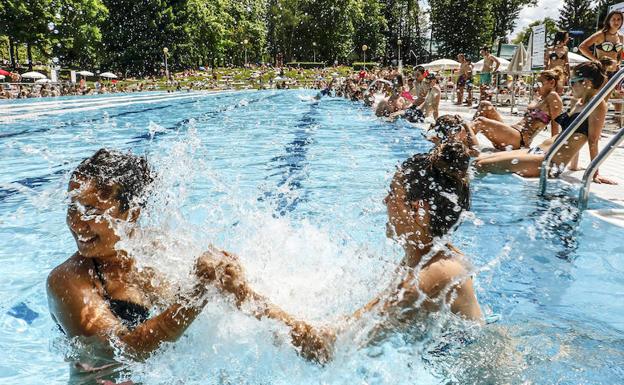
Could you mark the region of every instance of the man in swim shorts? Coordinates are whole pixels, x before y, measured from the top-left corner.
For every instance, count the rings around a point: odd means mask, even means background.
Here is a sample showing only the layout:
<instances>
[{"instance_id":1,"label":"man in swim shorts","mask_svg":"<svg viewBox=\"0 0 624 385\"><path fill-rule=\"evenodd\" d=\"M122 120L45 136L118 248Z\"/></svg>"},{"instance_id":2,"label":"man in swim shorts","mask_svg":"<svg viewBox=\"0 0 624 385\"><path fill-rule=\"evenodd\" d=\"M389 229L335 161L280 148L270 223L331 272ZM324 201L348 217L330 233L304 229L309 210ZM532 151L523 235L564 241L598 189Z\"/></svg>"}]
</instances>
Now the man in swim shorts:
<instances>
[{"instance_id":1,"label":"man in swim shorts","mask_svg":"<svg viewBox=\"0 0 624 385\"><path fill-rule=\"evenodd\" d=\"M457 99L455 105L461 105L463 98L464 88L468 86L468 90L469 92L467 100L470 106L472 103L471 92L472 66L471 61L467 60L464 54L460 54L457 56L460 63L459 76L456 83L457 89Z\"/></svg>"},{"instance_id":2,"label":"man in swim shorts","mask_svg":"<svg viewBox=\"0 0 624 385\"><path fill-rule=\"evenodd\" d=\"M492 74L497 72L500 65L500 63L498 59L490 53L489 47L483 47L480 51L480 53L483 57L483 66L482 70L480 74L480 99L484 100L487 98L492 98L490 93L489 97L487 92L492 84ZM493 72L492 69L493 65L494 67Z\"/></svg>"}]
</instances>

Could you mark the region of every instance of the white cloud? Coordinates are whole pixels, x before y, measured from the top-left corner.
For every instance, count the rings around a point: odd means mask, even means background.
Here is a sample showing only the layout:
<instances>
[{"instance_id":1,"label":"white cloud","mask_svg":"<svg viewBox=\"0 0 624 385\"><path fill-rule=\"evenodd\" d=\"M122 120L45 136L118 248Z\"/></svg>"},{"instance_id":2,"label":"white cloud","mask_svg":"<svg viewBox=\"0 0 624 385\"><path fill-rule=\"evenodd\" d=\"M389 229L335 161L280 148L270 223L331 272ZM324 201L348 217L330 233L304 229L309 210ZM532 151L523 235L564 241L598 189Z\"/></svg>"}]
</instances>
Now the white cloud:
<instances>
[{"instance_id":1,"label":"white cloud","mask_svg":"<svg viewBox=\"0 0 624 385\"><path fill-rule=\"evenodd\" d=\"M532 22L549 17L557 21L559 17L559 9L562 8L563 0L538 0L538 5L534 7L525 7L520 13L514 30L511 35L512 38L516 36L522 29Z\"/></svg>"}]
</instances>

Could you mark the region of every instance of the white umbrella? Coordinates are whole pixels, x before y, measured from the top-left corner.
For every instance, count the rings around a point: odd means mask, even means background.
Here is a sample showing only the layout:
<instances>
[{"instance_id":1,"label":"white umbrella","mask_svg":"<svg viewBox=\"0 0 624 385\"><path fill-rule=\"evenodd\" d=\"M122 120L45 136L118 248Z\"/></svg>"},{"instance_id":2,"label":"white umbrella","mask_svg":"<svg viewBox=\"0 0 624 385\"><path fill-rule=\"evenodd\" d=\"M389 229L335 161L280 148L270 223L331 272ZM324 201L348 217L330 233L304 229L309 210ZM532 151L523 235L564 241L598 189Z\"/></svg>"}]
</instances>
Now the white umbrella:
<instances>
[{"instance_id":1,"label":"white umbrella","mask_svg":"<svg viewBox=\"0 0 624 385\"><path fill-rule=\"evenodd\" d=\"M518 74L522 74L525 63L527 59L527 53L522 43L520 43L517 47L511 60L507 68L507 73L514 75Z\"/></svg>"},{"instance_id":2,"label":"white umbrella","mask_svg":"<svg viewBox=\"0 0 624 385\"><path fill-rule=\"evenodd\" d=\"M523 72L531 72L532 70L532 58L533 52L532 54L533 48L533 39L531 38L530 37L529 42L527 48L527 60L526 60L522 69Z\"/></svg>"},{"instance_id":3,"label":"white umbrella","mask_svg":"<svg viewBox=\"0 0 624 385\"><path fill-rule=\"evenodd\" d=\"M35 83L39 84L48 83L52 83L52 80L45 78L41 78L43 79L36 80Z\"/></svg>"},{"instance_id":4,"label":"white umbrella","mask_svg":"<svg viewBox=\"0 0 624 385\"><path fill-rule=\"evenodd\" d=\"M31 72L27 72L21 75L22 78L40 79L44 79L48 77L38 72L33 71Z\"/></svg>"},{"instance_id":5,"label":"white umbrella","mask_svg":"<svg viewBox=\"0 0 624 385\"><path fill-rule=\"evenodd\" d=\"M433 70L455 69L459 69L461 65L460 63L454 60L448 59L439 59L423 65L425 68Z\"/></svg>"},{"instance_id":6,"label":"white umbrella","mask_svg":"<svg viewBox=\"0 0 624 385\"><path fill-rule=\"evenodd\" d=\"M576 53L568 52L568 60L571 67L573 67L581 63L589 61L590 60L585 57L577 54Z\"/></svg>"},{"instance_id":7,"label":"white umbrella","mask_svg":"<svg viewBox=\"0 0 624 385\"><path fill-rule=\"evenodd\" d=\"M85 76L94 76L94 73L84 70L82 71L76 72L80 75Z\"/></svg>"},{"instance_id":8,"label":"white umbrella","mask_svg":"<svg viewBox=\"0 0 624 385\"><path fill-rule=\"evenodd\" d=\"M5 76L4 75L0 75L0 80L5 79Z\"/></svg>"},{"instance_id":9,"label":"white umbrella","mask_svg":"<svg viewBox=\"0 0 624 385\"><path fill-rule=\"evenodd\" d=\"M510 63L511 62L507 60L502 58L496 58L498 59L500 63L499 70L503 71L507 69ZM481 71L483 68L484 61L483 59L479 61L475 63L474 62L473 69L476 71Z\"/></svg>"},{"instance_id":10,"label":"white umbrella","mask_svg":"<svg viewBox=\"0 0 624 385\"><path fill-rule=\"evenodd\" d=\"M105 72L100 74L100 77L109 78L116 78L118 77L114 74L110 72Z\"/></svg>"}]
</instances>

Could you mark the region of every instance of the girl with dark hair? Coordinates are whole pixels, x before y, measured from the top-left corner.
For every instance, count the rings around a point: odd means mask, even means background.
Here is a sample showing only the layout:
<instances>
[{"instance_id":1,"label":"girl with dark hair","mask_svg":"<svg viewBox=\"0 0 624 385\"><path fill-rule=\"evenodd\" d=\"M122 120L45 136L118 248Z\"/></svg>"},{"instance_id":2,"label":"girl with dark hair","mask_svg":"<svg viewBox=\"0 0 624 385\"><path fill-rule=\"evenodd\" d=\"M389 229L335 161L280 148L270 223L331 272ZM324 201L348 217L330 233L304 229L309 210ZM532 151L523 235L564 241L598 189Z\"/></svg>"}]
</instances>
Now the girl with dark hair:
<instances>
[{"instance_id":1,"label":"girl with dark hair","mask_svg":"<svg viewBox=\"0 0 624 385\"><path fill-rule=\"evenodd\" d=\"M210 286L216 287L225 295L232 295L237 306L250 302L257 306L252 315L259 319L267 317L282 322L291 328L292 342L305 358L323 362L330 355L325 349L325 338L308 324L297 320L251 290L244 278L243 271L236 257L228 252L212 248L198 257L190 277L195 283L192 289L181 293L154 271L147 269L138 269L134 258L119 243L123 234L131 238L138 233L136 224L154 179L154 174L145 158L101 148L96 154L82 162L74 171L69 182L69 205L67 213L67 223L78 249L70 258L52 270L47 279L48 302L53 318L68 337L82 337L106 351L118 346L131 356L141 358L155 351L164 342L177 340L201 312L209 300L208 291ZM85 372L98 372L93 366L77 364L74 375L82 375L81 368L87 368ZM106 368L116 365L110 362Z\"/></svg>"},{"instance_id":2,"label":"girl with dark hair","mask_svg":"<svg viewBox=\"0 0 624 385\"><path fill-rule=\"evenodd\" d=\"M564 87L567 86L570 74L570 69L568 57L568 49L567 44L569 40L569 34L565 31L558 31L555 35L553 46L548 48L545 50L544 61L546 70L551 70L557 68L563 68L563 73L558 83L556 91L560 95L562 95L564 91Z\"/></svg>"},{"instance_id":3,"label":"girl with dark hair","mask_svg":"<svg viewBox=\"0 0 624 385\"><path fill-rule=\"evenodd\" d=\"M593 34L579 45L579 51L590 60L597 61L606 56L616 61L612 67L606 68L606 71L609 76L617 70L617 65L623 57L624 37L620 31L624 21L624 14L620 11L612 11L606 16L602 29Z\"/></svg>"},{"instance_id":4,"label":"girl with dark hair","mask_svg":"<svg viewBox=\"0 0 624 385\"><path fill-rule=\"evenodd\" d=\"M448 141L437 146L429 153L415 155L402 163L392 180L388 194L384 200L388 212L387 236L397 240L403 247L405 254L402 264L402 275L398 283L356 312L352 318L358 319L370 311L399 322L410 323L431 312L447 309L465 319L483 323L482 314L474 289L470 269L462 253L448 242L446 238L458 224L463 211L470 209L470 191L468 181L468 170L470 158L465 147L459 142ZM445 239L444 245L436 244L436 239Z\"/></svg>"},{"instance_id":5,"label":"girl with dark hair","mask_svg":"<svg viewBox=\"0 0 624 385\"><path fill-rule=\"evenodd\" d=\"M490 155L483 155L477 159L476 166L478 171L494 173L514 173L526 177L539 177L540 169L546 153L558 136L548 139L538 146L527 149L497 153ZM572 159L587 142L592 161L598 154L598 146L605 120L607 109L607 103L602 99L597 107L553 158L554 175L559 175ZM577 101L570 111L561 114L556 119L564 131L568 127L604 84L606 80L606 74L602 64L595 62L588 62L577 65L570 81L573 94ZM599 183L616 184L611 180L601 176L597 171L594 177L594 182Z\"/></svg>"}]
</instances>

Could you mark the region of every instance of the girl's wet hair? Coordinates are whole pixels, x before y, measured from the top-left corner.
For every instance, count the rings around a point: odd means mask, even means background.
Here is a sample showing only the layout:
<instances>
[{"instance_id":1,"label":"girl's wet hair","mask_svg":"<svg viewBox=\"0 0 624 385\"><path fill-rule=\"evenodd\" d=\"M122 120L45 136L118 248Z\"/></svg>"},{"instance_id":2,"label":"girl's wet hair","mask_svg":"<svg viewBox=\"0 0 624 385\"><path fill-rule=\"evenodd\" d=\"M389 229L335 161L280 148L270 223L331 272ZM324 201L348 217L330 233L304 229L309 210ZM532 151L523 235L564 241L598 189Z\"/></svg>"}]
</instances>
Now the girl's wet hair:
<instances>
[{"instance_id":1,"label":"girl's wet hair","mask_svg":"<svg viewBox=\"0 0 624 385\"><path fill-rule=\"evenodd\" d=\"M434 132L438 138L440 138L442 142L446 142L450 140L456 136L462 129L465 123L463 119L458 115L443 115L436 119L435 123L430 126L429 130Z\"/></svg>"},{"instance_id":2,"label":"girl's wet hair","mask_svg":"<svg viewBox=\"0 0 624 385\"><path fill-rule=\"evenodd\" d=\"M146 203L145 194L147 189L154 180L154 175L150 167L146 158L129 153L123 153L118 151L102 148L96 152L93 156L82 161L72 174L72 179L79 177L91 179L95 181L97 188L115 194L115 198L119 200L121 212L125 212L134 205L142 206Z\"/></svg>"},{"instance_id":3,"label":"girl's wet hair","mask_svg":"<svg viewBox=\"0 0 624 385\"><path fill-rule=\"evenodd\" d=\"M539 76L542 77L548 80L554 80L557 82L562 78L564 74L564 70L559 66L558 66L551 69L542 71Z\"/></svg>"},{"instance_id":4,"label":"girl's wet hair","mask_svg":"<svg viewBox=\"0 0 624 385\"><path fill-rule=\"evenodd\" d=\"M604 21L602 31L603 33L607 33L610 29L610 24L611 18L617 14L622 18L624 24L624 14L623 12L618 10L614 10L609 13L606 17Z\"/></svg>"},{"instance_id":5,"label":"girl's wet hair","mask_svg":"<svg viewBox=\"0 0 624 385\"><path fill-rule=\"evenodd\" d=\"M590 80L594 88L599 89L606 82L607 78L605 70L606 67L614 63L613 59L604 57L600 59L600 63L594 62L593 61L580 63L575 67L574 71L575 77L581 77L586 78Z\"/></svg>"},{"instance_id":6,"label":"girl's wet hair","mask_svg":"<svg viewBox=\"0 0 624 385\"><path fill-rule=\"evenodd\" d=\"M458 221L463 210L468 210L470 206L470 192L467 174L470 159L467 149L462 143L456 142L452 143L446 143L425 154L416 154L403 162L399 170L402 176L402 182L406 192L408 201L415 202L422 200L429 204L429 213L431 220L429 226L431 234L437 238L448 233Z\"/></svg>"}]
</instances>

